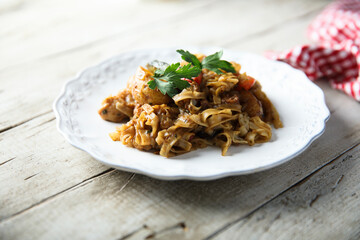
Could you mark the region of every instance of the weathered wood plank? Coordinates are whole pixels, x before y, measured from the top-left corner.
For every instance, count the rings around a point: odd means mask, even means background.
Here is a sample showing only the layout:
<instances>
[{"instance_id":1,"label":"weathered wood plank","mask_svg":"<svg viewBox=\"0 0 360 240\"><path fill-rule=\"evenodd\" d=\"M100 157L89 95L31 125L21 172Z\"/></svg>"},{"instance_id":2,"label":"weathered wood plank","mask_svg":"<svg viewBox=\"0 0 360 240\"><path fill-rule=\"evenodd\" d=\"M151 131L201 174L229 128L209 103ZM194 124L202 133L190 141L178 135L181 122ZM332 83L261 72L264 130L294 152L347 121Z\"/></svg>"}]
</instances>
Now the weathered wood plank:
<instances>
[{"instance_id":1,"label":"weathered wood plank","mask_svg":"<svg viewBox=\"0 0 360 240\"><path fill-rule=\"evenodd\" d=\"M243 219L211 239L237 239L241 238L252 239L344 239L359 239L360 235L360 183L360 146L358 146L300 183L295 186L248 217Z\"/></svg>"},{"instance_id":2,"label":"weathered wood plank","mask_svg":"<svg viewBox=\"0 0 360 240\"><path fill-rule=\"evenodd\" d=\"M224 43L224 46L244 51L254 52L260 54L262 54L267 51L283 51L294 47L294 46L306 44L311 43L306 34L306 30L309 25L313 20L319 13L319 10L314 10L303 15L297 18L292 19L288 21L284 24L278 25L260 32L255 33L245 37L245 38L234 39L230 39L228 43Z\"/></svg>"},{"instance_id":3,"label":"weathered wood plank","mask_svg":"<svg viewBox=\"0 0 360 240\"><path fill-rule=\"evenodd\" d=\"M291 161L276 168L259 173L245 176L233 177L208 182L176 181L171 182L156 180L140 175L136 175L129 181L129 175L119 171L112 171L91 179L90 181L57 195L47 201L29 208L29 195L34 195L33 198L40 194L44 197L44 191L63 188L67 189L74 176L85 174L90 170L95 171L91 165L95 161L87 161L89 168L73 171L67 166L60 166L56 165L49 169L42 166L54 165L54 160L48 155L37 156L36 161L27 163L31 165L35 164L46 173L38 180L37 184L43 184L55 177L50 188L48 185L41 193L28 187L24 193L24 184L19 181L12 185L10 190L4 173L9 172L13 175L25 178L31 174L22 175L21 170L15 159L0 167L1 198L13 204L6 208L0 206L1 215L4 219L0 223L0 233L9 238L21 238L33 236L39 239L58 238L86 238L90 239L105 238L120 238L130 234L135 239L139 236L157 235L176 234L180 238L199 239L207 236L223 226L245 216L250 212L267 202L334 158L344 151L360 142L360 125L357 120L359 104L324 84L328 104L333 114L327 125L325 133L305 152ZM16 130L23 132L20 125L18 128L5 132L14 136L5 138L0 143L10 138L15 139L19 134ZM84 164L83 160L74 159L72 164ZM20 206L28 209L20 214L15 214L22 210ZM179 225L184 222L186 226L185 231ZM17 196L20 192L25 194L22 199ZM44 131L37 136L44 138ZM30 170L32 166L22 166ZM36 180L36 176L26 181ZM71 148L65 148L71 153ZM55 153L58 160L59 153Z\"/></svg>"},{"instance_id":4,"label":"weathered wood plank","mask_svg":"<svg viewBox=\"0 0 360 240\"><path fill-rule=\"evenodd\" d=\"M0 221L5 217L24 210L48 198L91 178L105 171L109 168L95 161L81 151L70 146L56 130L53 113L49 113L45 115L30 121L18 127L0 134L0 165L1 171L0 182ZM129 175L124 173L125 176Z\"/></svg>"},{"instance_id":5,"label":"weathered wood plank","mask_svg":"<svg viewBox=\"0 0 360 240\"><path fill-rule=\"evenodd\" d=\"M4 0L0 2L0 12L2 17L4 14L8 14L18 10L22 9L25 4L26 1L24 0ZM0 18L1 20L1 16Z\"/></svg>"},{"instance_id":6,"label":"weathered wood plank","mask_svg":"<svg viewBox=\"0 0 360 240\"><path fill-rule=\"evenodd\" d=\"M139 37L135 43L129 42L136 46L136 42L149 42L152 48L154 44L153 37L160 40L157 46L170 45L182 45L187 43L196 44L213 44L217 45L230 37L244 37L259 30L264 30L270 25L277 25L310 11L323 7L328 1L285 1L275 0L270 2L261 0L250 3L242 1L175 1L167 2L157 1L137 3L129 0L117 1L88 1L85 8L82 0L62 1L60 5L55 1L37 1L31 4L23 2L23 9L0 17L0 52L2 56L0 60L0 69L20 63L30 61L45 56L57 53L110 38L121 38L129 34L134 34ZM168 26L166 31L158 31L164 25ZM139 36L144 32L150 32L145 38ZM156 35L166 35L160 39Z\"/></svg>"},{"instance_id":7,"label":"weathered wood plank","mask_svg":"<svg viewBox=\"0 0 360 240\"><path fill-rule=\"evenodd\" d=\"M181 17L184 13L190 14L190 11L199 10L211 4L215 1L177 2L165 4L157 2L151 3L144 2L141 4L130 0L114 1L109 0L105 1L89 1L85 3L81 0L65 1L42 1L27 2L23 1L19 4L23 9L11 12L8 14L0 16L0 44L1 48L0 69L6 67L70 49L118 34L119 35L131 29L142 27L150 27L173 16Z\"/></svg>"}]
</instances>

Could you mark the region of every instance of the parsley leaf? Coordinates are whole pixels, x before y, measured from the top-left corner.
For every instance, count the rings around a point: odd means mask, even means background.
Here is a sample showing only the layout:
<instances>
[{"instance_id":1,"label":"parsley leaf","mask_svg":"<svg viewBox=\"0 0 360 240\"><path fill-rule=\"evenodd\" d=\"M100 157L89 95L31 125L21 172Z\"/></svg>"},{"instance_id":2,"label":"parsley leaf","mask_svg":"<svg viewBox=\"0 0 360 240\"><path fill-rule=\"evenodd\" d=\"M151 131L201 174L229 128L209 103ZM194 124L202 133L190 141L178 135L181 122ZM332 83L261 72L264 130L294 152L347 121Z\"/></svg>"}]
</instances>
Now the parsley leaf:
<instances>
[{"instance_id":1,"label":"parsley leaf","mask_svg":"<svg viewBox=\"0 0 360 240\"><path fill-rule=\"evenodd\" d=\"M167 94L172 97L179 93L179 90L183 90L191 85L185 80L183 78L191 79L193 77L197 77L201 73L201 69L195 66L192 67L190 63L180 68L180 63L176 63L169 66L164 70L158 69L154 72L153 80L149 81L148 84L149 88L153 89L158 88L163 95Z\"/></svg>"},{"instance_id":2,"label":"parsley leaf","mask_svg":"<svg viewBox=\"0 0 360 240\"><path fill-rule=\"evenodd\" d=\"M201 69L200 68L196 66L192 67L190 63L180 68L175 72L182 78L184 78L191 79L192 77L196 77L201 73Z\"/></svg>"},{"instance_id":3,"label":"parsley leaf","mask_svg":"<svg viewBox=\"0 0 360 240\"><path fill-rule=\"evenodd\" d=\"M234 73L236 72L234 68L231 63L224 60L220 60L223 54L223 53L222 49L221 51L215 53L204 58L201 64L202 64L202 68L205 68L215 72L218 74L222 74L223 73L220 69L225 71Z\"/></svg>"},{"instance_id":4,"label":"parsley leaf","mask_svg":"<svg viewBox=\"0 0 360 240\"><path fill-rule=\"evenodd\" d=\"M224 60L220 60L223 54L222 50L206 57L204 58L202 62L199 61L196 56L192 54L188 51L185 51L181 49L176 51L181 54L182 59L200 68L205 68L215 72L218 74L222 74L223 73L221 70L234 73L236 72L234 68L230 62Z\"/></svg>"},{"instance_id":5,"label":"parsley leaf","mask_svg":"<svg viewBox=\"0 0 360 240\"><path fill-rule=\"evenodd\" d=\"M188 51L185 51L181 49L177 50L177 52L181 54L181 58L186 61L193 64L193 65L197 67L202 68L201 63L196 56L192 54Z\"/></svg>"},{"instance_id":6,"label":"parsley leaf","mask_svg":"<svg viewBox=\"0 0 360 240\"><path fill-rule=\"evenodd\" d=\"M158 88L162 94L166 95L167 94L172 97L176 95L178 92L176 88L172 82L169 82L158 79L159 78L154 78L154 79L148 82L149 87L152 89Z\"/></svg>"}]
</instances>

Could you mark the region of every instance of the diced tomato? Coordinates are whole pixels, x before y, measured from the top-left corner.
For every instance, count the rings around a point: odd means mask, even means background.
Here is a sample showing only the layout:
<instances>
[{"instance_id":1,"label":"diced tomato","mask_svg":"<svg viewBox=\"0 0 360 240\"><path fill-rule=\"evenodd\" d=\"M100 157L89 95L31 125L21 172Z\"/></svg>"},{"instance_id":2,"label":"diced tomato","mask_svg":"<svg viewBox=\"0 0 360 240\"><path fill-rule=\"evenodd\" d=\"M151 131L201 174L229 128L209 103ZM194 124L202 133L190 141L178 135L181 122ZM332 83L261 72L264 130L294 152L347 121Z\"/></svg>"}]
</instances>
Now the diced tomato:
<instances>
[{"instance_id":1,"label":"diced tomato","mask_svg":"<svg viewBox=\"0 0 360 240\"><path fill-rule=\"evenodd\" d=\"M200 85L202 81L202 73L200 73L199 76L198 76L192 79L196 82L196 83Z\"/></svg>"},{"instance_id":2,"label":"diced tomato","mask_svg":"<svg viewBox=\"0 0 360 240\"><path fill-rule=\"evenodd\" d=\"M182 78L182 80L185 80L190 83L195 82L200 85L202 80L202 73L200 73L199 76L195 77L191 78L193 79Z\"/></svg>"},{"instance_id":3,"label":"diced tomato","mask_svg":"<svg viewBox=\"0 0 360 240\"><path fill-rule=\"evenodd\" d=\"M236 88L237 90L246 89L244 90L249 90L254 84L256 80L250 76L249 77L248 75L246 80L240 80L240 82L239 82L237 87Z\"/></svg>"}]
</instances>

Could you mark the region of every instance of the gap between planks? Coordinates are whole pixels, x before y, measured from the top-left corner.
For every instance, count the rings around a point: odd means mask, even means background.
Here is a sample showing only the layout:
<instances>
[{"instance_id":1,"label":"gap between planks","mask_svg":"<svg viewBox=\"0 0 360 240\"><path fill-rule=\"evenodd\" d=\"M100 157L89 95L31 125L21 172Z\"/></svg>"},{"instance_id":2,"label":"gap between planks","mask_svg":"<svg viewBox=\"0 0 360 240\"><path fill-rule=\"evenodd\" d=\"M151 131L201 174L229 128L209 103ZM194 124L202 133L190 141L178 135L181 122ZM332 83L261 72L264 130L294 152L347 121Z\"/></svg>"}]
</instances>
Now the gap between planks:
<instances>
[{"instance_id":1,"label":"gap between planks","mask_svg":"<svg viewBox=\"0 0 360 240\"><path fill-rule=\"evenodd\" d=\"M279 193L272 198L266 201L262 204L260 205L256 208L245 215L227 224L215 231L215 232L204 238L204 240L208 240L212 239L220 234L230 228L234 225L250 216L263 207L284 193L288 191L297 186L302 184L308 180L317 173L330 164L340 158L347 154L348 152L357 147L360 145L360 143L357 143L342 152L336 157L335 157L328 162L324 164L299 181L290 186L283 191ZM313 199L311 204L317 200L317 198ZM341 181L341 178L339 178L337 183Z\"/></svg>"},{"instance_id":2,"label":"gap between planks","mask_svg":"<svg viewBox=\"0 0 360 240\"><path fill-rule=\"evenodd\" d=\"M52 109L47 111L46 111L40 114L38 114L32 117L15 124L8 127L6 127L2 129L0 129L0 134L12 129L20 126L27 123L36 118L38 118L52 112L53 111ZM55 117L53 118L48 120L42 123L41 125L51 121L56 119L55 118Z\"/></svg>"},{"instance_id":3,"label":"gap between planks","mask_svg":"<svg viewBox=\"0 0 360 240\"><path fill-rule=\"evenodd\" d=\"M0 166L1 166L15 159L17 157L13 157L1 163L0 162Z\"/></svg>"},{"instance_id":4,"label":"gap between planks","mask_svg":"<svg viewBox=\"0 0 360 240\"><path fill-rule=\"evenodd\" d=\"M187 227L185 222L183 221L177 223L163 228L157 231L151 231L150 234L146 235L145 238L146 239L153 239L164 233L168 233L170 231L176 230L180 228L181 229L186 232L187 230L188 232L188 227ZM150 227L145 224L140 227L125 235L119 238L116 239L119 240L125 240L133 236L141 231L145 229L147 230L151 230Z\"/></svg>"},{"instance_id":5,"label":"gap between planks","mask_svg":"<svg viewBox=\"0 0 360 240\"><path fill-rule=\"evenodd\" d=\"M28 207L5 218L1 219L0 218L0 223L2 223L9 220L14 217L15 217L32 209L64 193L80 187L84 186L89 183L94 179L101 176L112 172L116 170L117 169L110 168L109 169L90 177L76 184L61 191L43 199L39 202L35 203ZM134 172L129 178L129 179L124 185L121 190L123 190L126 186L131 181L135 174Z\"/></svg>"}]
</instances>

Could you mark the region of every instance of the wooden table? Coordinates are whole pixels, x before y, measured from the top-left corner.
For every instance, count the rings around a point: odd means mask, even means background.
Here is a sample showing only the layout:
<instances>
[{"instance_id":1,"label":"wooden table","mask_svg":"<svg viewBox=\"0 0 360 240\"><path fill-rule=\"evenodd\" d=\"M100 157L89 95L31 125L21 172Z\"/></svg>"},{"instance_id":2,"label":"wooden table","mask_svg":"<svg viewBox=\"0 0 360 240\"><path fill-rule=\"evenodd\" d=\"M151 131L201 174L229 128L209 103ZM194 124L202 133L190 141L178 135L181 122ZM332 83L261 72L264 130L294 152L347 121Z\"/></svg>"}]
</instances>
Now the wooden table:
<instances>
[{"instance_id":1,"label":"wooden table","mask_svg":"<svg viewBox=\"0 0 360 240\"><path fill-rule=\"evenodd\" d=\"M176 1L95 0L91 1L71 0L0 0L0 103L0 239L360 239L360 104L343 94L330 88L326 82L316 82L324 90L327 104L332 114L326 126L326 132L298 157L278 167L254 174L204 182L188 181L162 181L141 175L115 170L101 164L85 153L72 147L56 130L54 116L51 105L64 83L82 69L122 52L135 49L180 45L210 45L262 54L266 50L283 50L296 45L308 42L305 35L307 24L330 2L325 0L287 1L280 0L232 1L228 0Z\"/></svg>"}]
</instances>

